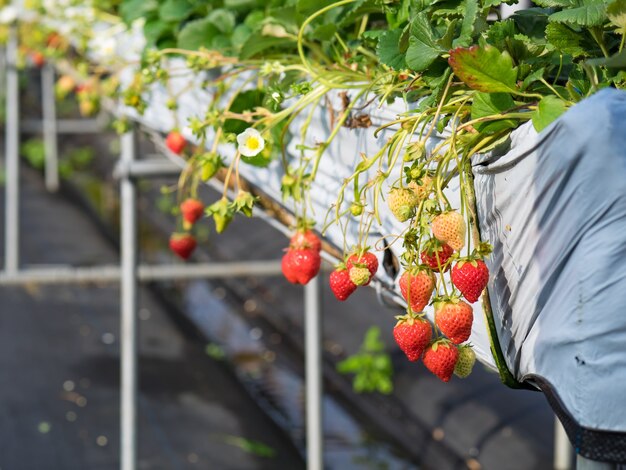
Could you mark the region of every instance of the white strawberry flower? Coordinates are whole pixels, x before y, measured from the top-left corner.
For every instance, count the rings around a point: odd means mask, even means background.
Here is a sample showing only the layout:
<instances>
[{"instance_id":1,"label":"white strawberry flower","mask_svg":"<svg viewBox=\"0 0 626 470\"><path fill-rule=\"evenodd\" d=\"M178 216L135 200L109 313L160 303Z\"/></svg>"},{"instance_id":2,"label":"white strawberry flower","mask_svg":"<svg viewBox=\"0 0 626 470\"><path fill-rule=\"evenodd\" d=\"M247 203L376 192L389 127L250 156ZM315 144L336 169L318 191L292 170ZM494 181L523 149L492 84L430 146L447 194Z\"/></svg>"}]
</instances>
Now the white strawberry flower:
<instances>
[{"instance_id":1,"label":"white strawberry flower","mask_svg":"<svg viewBox=\"0 0 626 470\"><path fill-rule=\"evenodd\" d=\"M238 149L241 154L246 157L252 157L257 155L265 148L265 141L261 135L260 132L253 128L249 128L237 136Z\"/></svg>"},{"instance_id":2,"label":"white strawberry flower","mask_svg":"<svg viewBox=\"0 0 626 470\"><path fill-rule=\"evenodd\" d=\"M0 23L5 24L9 24L14 22L18 18L19 10L13 6L5 6L0 12Z\"/></svg>"}]
</instances>

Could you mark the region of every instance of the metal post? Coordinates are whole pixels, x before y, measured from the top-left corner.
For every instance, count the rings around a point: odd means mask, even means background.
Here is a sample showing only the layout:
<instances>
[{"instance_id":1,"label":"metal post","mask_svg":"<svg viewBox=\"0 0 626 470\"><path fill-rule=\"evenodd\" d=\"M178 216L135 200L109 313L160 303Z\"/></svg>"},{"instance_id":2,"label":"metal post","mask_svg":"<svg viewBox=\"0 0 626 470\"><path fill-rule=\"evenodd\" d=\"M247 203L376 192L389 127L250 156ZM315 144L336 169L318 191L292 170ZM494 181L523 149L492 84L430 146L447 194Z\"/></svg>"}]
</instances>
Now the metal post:
<instances>
[{"instance_id":1,"label":"metal post","mask_svg":"<svg viewBox=\"0 0 626 470\"><path fill-rule=\"evenodd\" d=\"M137 325L137 233L136 190L134 181L127 176L121 180L120 196L121 212L120 216L121 234L121 347L120 355L121 367L121 407L120 458L121 470L135 470L137 461L137 361L138 352L137 341L138 336ZM136 132L132 130L121 137L121 161L127 164L133 163L136 153Z\"/></svg>"},{"instance_id":2,"label":"metal post","mask_svg":"<svg viewBox=\"0 0 626 470\"><path fill-rule=\"evenodd\" d=\"M315 276L305 287L305 330L306 390L306 429L307 451L307 470L323 470L323 438L322 401L323 397L322 376L322 327L320 307L320 297L319 276Z\"/></svg>"},{"instance_id":3,"label":"metal post","mask_svg":"<svg viewBox=\"0 0 626 470\"><path fill-rule=\"evenodd\" d=\"M600 462L587 459L581 455L577 455L576 466L577 470L617 470L617 465L612 463Z\"/></svg>"},{"instance_id":4,"label":"metal post","mask_svg":"<svg viewBox=\"0 0 626 470\"><path fill-rule=\"evenodd\" d=\"M572 468L573 460L573 450L565 430L559 419L555 417L554 436L554 458L553 462L554 470L569 470Z\"/></svg>"},{"instance_id":5,"label":"metal post","mask_svg":"<svg viewBox=\"0 0 626 470\"><path fill-rule=\"evenodd\" d=\"M53 65L46 63L42 70L41 77L42 97L43 119L43 135L45 151L45 181L46 189L51 192L56 192L59 186L58 165L57 129L56 114L56 109L54 85L54 79L55 75Z\"/></svg>"},{"instance_id":6,"label":"metal post","mask_svg":"<svg viewBox=\"0 0 626 470\"><path fill-rule=\"evenodd\" d=\"M19 89L17 65L18 43L17 26L14 22L10 27L6 50L6 119L5 136L6 140L5 161L5 189L6 193L5 202L5 270L10 273L16 272L19 264Z\"/></svg>"}]
</instances>

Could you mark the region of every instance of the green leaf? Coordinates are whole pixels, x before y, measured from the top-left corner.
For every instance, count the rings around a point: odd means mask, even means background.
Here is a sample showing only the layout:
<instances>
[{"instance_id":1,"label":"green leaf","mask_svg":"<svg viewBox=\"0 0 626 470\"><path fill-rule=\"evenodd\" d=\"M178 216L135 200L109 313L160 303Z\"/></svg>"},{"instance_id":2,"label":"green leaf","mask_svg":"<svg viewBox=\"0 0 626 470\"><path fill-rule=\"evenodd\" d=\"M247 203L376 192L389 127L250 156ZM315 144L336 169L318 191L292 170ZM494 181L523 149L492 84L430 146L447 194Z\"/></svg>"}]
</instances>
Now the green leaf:
<instances>
[{"instance_id":1,"label":"green leaf","mask_svg":"<svg viewBox=\"0 0 626 470\"><path fill-rule=\"evenodd\" d=\"M487 45L483 47L473 46L469 48L458 48L450 52L449 63L456 75L472 89L488 93L516 93L517 70L513 65L512 59L508 53L500 51L492 46Z\"/></svg>"},{"instance_id":2,"label":"green leaf","mask_svg":"<svg viewBox=\"0 0 626 470\"><path fill-rule=\"evenodd\" d=\"M591 26L600 26L607 19L606 4L606 0L581 0L580 2L581 6L565 9L549 16L549 21L554 22L565 23L574 25Z\"/></svg>"},{"instance_id":3,"label":"green leaf","mask_svg":"<svg viewBox=\"0 0 626 470\"><path fill-rule=\"evenodd\" d=\"M613 24L619 28L620 34L626 34L626 0L616 0L607 6L607 14L609 19Z\"/></svg>"},{"instance_id":4,"label":"green leaf","mask_svg":"<svg viewBox=\"0 0 626 470\"><path fill-rule=\"evenodd\" d=\"M314 29L311 35L312 38L321 41L327 41L333 38L337 31L337 27L334 23L325 24L319 25Z\"/></svg>"},{"instance_id":5,"label":"green leaf","mask_svg":"<svg viewBox=\"0 0 626 470\"><path fill-rule=\"evenodd\" d=\"M157 11L159 5L156 0L127 0L120 5L120 16L128 25L138 18L147 17L153 12Z\"/></svg>"},{"instance_id":6,"label":"green leaf","mask_svg":"<svg viewBox=\"0 0 626 470\"><path fill-rule=\"evenodd\" d=\"M261 33L253 33L243 45L240 52L239 57L245 60L253 57L262 52L275 48L283 48L291 46L294 44L294 40L290 38L286 37L263 36Z\"/></svg>"},{"instance_id":7,"label":"green leaf","mask_svg":"<svg viewBox=\"0 0 626 470\"><path fill-rule=\"evenodd\" d=\"M405 54L400 49L400 40L404 31L397 29L399 30L387 30L380 36L377 47L377 53L381 62L395 70L401 70L406 68Z\"/></svg>"},{"instance_id":8,"label":"green leaf","mask_svg":"<svg viewBox=\"0 0 626 470\"><path fill-rule=\"evenodd\" d=\"M484 117L501 114L515 107L514 101L510 95L505 93L485 93L477 92L474 96L471 108L471 116L472 120ZM492 133L505 129L517 127L517 121L510 119L504 119L504 120L479 123L474 126L479 132Z\"/></svg>"},{"instance_id":9,"label":"green leaf","mask_svg":"<svg viewBox=\"0 0 626 470\"><path fill-rule=\"evenodd\" d=\"M217 9L210 12L206 18L210 22L222 33L232 33L235 27L236 22L236 18L233 12L224 9Z\"/></svg>"},{"instance_id":10,"label":"green leaf","mask_svg":"<svg viewBox=\"0 0 626 470\"><path fill-rule=\"evenodd\" d=\"M180 32L178 36L178 47L182 49L197 50L201 47L211 48L212 42L214 38L220 32L208 18L201 19L192 21L186 24Z\"/></svg>"},{"instance_id":11,"label":"green leaf","mask_svg":"<svg viewBox=\"0 0 626 470\"><path fill-rule=\"evenodd\" d=\"M626 49L623 49L621 52L617 53L610 57L606 58L600 58L588 60L586 63L593 66L604 66L610 68L622 69L626 69Z\"/></svg>"},{"instance_id":12,"label":"green leaf","mask_svg":"<svg viewBox=\"0 0 626 470\"><path fill-rule=\"evenodd\" d=\"M540 80L543 78L545 72L545 68L541 68L537 69L532 72L527 76L524 79L521 88L522 90L526 90L531 84Z\"/></svg>"},{"instance_id":13,"label":"green leaf","mask_svg":"<svg viewBox=\"0 0 626 470\"><path fill-rule=\"evenodd\" d=\"M258 89L252 89L239 93L230 106L230 110L234 113L242 113L246 111L251 111L258 107L262 106L265 95L263 91ZM224 121L223 127L223 131L227 133L233 133L238 134L242 132L250 126L250 124L244 121L237 119L228 119Z\"/></svg>"},{"instance_id":14,"label":"green leaf","mask_svg":"<svg viewBox=\"0 0 626 470\"><path fill-rule=\"evenodd\" d=\"M194 5L188 0L167 0L159 7L159 15L161 19L167 22L179 22L190 16L194 10Z\"/></svg>"},{"instance_id":15,"label":"green leaf","mask_svg":"<svg viewBox=\"0 0 626 470\"><path fill-rule=\"evenodd\" d=\"M583 40L582 34L574 31L566 25L558 23L549 23L546 28L546 39L551 44L560 52L571 55L574 57L589 55L581 45Z\"/></svg>"},{"instance_id":16,"label":"green leaf","mask_svg":"<svg viewBox=\"0 0 626 470\"><path fill-rule=\"evenodd\" d=\"M420 13L414 19L411 24L410 32L409 45L406 54L406 62L409 67L416 71L423 71L441 54L446 51L438 44L438 40L427 18L424 14Z\"/></svg>"},{"instance_id":17,"label":"green leaf","mask_svg":"<svg viewBox=\"0 0 626 470\"><path fill-rule=\"evenodd\" d=\"M146 21L144 28L144 35L148 43L155 43L162 37L167 34L171 34L173 32L173 28L171 23L167 23L157 18Z\"/></svg>"},{"instance_id":18,"label":"green leaf","mask_svg":"<svg viewBox=\"0 0 626 470\"><path fill-rule=\"evenodd\" d=\"M461 25L461 31L459 36L453 43L453 47L467 47L473 43L473 39L475 26L479 10L478 0L465 0L464 5L464 11L465 11Z\"/></svg>"},{"instance_id":19,"label":"green leaf","mask_svg":"<svg viewBox=\"0 0 626 470\"><path fill-rule=\"evenodd\" d=\"M539 103L537 110L533 112L532 121L537 132L540 132L544 129L566 111L567 107L564 101L553 95L549 95L542 98Z\"/></svg>"}]
</instances>

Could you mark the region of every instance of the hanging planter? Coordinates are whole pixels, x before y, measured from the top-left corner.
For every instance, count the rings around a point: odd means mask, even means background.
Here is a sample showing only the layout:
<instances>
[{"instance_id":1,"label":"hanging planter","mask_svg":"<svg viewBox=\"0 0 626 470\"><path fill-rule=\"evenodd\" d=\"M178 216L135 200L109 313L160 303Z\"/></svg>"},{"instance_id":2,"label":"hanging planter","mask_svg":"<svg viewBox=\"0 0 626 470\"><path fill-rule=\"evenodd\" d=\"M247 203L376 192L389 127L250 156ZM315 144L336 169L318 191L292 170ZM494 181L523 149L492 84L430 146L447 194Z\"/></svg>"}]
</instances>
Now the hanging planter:
<instances>
[{"instance_id":1,"label":"hanging planter","mask_svg":"<svg viewBox=\"0 0 626 470\"><path fill-rule=\"evenodd\" d=\"M140 2L128 0L109 12L74 6L72 23L39 6L48 27L25 38L29 53L41 50L69 75L60 78L57 91L65 94L74 85L84 113L95 111L103 94L122 101L117 129L125 131L129 117L165 134L168 150L185 158L188 164L179 184L181 228L172 238L173 251L186 259L194 248L193 228L202 209L215 223L216 232L222 233L234 216L250 216L259 203L276 204L293 219L293 230L282 265L288 281L305 285L320 267L319 233L341 258L329 282L339 301L347 300L353 291L369 283L391 292L408 310L389 326L409 361L419 360L444 381L469 375L475 357L498 371L506 385L551 388L558 409L580 428L623 432L624 416L601 417L592 396L617 407L615 388L594 385L619 379L623 355L614 351L622 338L607 327L618 317L622 289L610 255L622 248L610 235L625 220L619 209L623 192L616 168L621 168L621 92L600 89L624 87L624 38L626 10L625 2L539 0L536 7L504 21L494 16L501 1L423 2L387 2L344 0L321 7L310 1L278 2L266 7L215 8L190 2ZM216 176L223 182L223 197L207 207L197 199L197 185ZM588 326L590 305L601 320ZM600 348L595 337L609 338Z\"/></svg>"}]
</instances>

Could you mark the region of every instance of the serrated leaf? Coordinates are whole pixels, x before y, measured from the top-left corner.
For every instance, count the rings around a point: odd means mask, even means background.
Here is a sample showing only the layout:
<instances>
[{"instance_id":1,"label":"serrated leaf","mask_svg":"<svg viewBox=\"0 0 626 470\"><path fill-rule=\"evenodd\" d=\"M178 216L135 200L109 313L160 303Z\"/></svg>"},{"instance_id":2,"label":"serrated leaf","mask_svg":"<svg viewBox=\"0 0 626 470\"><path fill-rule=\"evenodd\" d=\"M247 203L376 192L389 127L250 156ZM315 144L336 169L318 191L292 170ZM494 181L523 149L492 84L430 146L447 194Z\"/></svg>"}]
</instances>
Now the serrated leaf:
<instances>
[{"instance_id":1,"label":"serrated leaf","mask_svg":"<svg viewBox=\"0 0 626 470\"><path fill-rule=\"evenodd\" d=\"M418 14L411 23L409 45L406 54L406 62L409 67L416 71L424 71L439 55L446 51L437 43L438 39L427 18L424 14Z\"/></svg>"},{"instance_id":2,"label":"serrated leaf","mask_svg":"<svg viewBox=\"0 0 626 470\"><path fill-rule=\"evenodd\" d=\"M607 6L607 14L610 21L616 26L620 29L621 34L626 33L626 0L616 0Z\"/></svg>"},{"instance_id":3,"label":"serrated leaf","mask_svg":"<svg viewBox=\"0 0 626 470\"><path fill-rule=\"evenodd\" d=\"M473 46L469 48L458 48L450 52L449 63L456 75L472 89L488 93L516 93L517 68L513 67L513 63L509 54L489 45L483 47Z\"/></svg>"},{"instance_id":4,"label":"serrated leaf","mask_svg":"<svg viewBox=\"0 0 626 470\"><path fill-rule=\"evenodd\" d=\"M159 15L162 20L168 22L179 22L189 17L194 10L195 6L188 0L167 0L159 7Z\"/></svg>"},{"instance_id":5,"label":"serrated leaf","mask_svg":"<svg viewBox=\"0 0 626 470\"><path fill-rule=\"evenodd\" d=\"M533 2L537 5L548 8L569 7L579 6L579 0L536 0Z\"/></svg>"},{"instance_id":6,"label":"serrated leaf","mask_svg":"<svg viewBox=\"0 0 626 470\"><path fill-rule=\"evenodd\" d=\"M571 55L574 57L589 55L581 45L583 38L581 34L574 31L564 24L556 23L549 23L546 28L546 38L550 44L554 46L560 52Z\"/></svg>"},{"instance_id":7,"label":"serrated leaf","mask_svg":"<svg viewBox=\"0 0 626 470\"><path fill-rule=\"evenodd\" d=\"M459 37L453 41L453 47L467 47L472 44L473 40L475 24L478 16L479 9L478 0L465 0L464 5L464 16L461 25L461 29Z\"/></svg>"},{"instance_id":8,"label":"serrated leaf","mask_svg":"<svg viewBox=\"0 0 626 470\"><path fill-rule=\"evenodd\" d=\"M401 70L406 68L405 54L400 49L400 41L403 31L401 30L387 30L379 38L377 48L377 53L381 62L395 70Z\"/></svg>"},{"instance_id":9,"label":"serrated leaf","mask_svg":"<svg viewBox=\"0 0 626 470\"><path fill-rule=\"evenodd\" d=\"M515 104L511 96L505 93L484 93L478 92L474 95L471 110L471 116L472 120L484 117L501 114L513 108ZM505 129L517 127L517 121L510 119L503 119L503 120L480 123L473 126L482 133L493 133Z\"/></svg>"},{"instance_id":10,"label":"serrated leaf","mask_svg":"<svg viewBox=\"0 0 626 470\"><path fill-rule=\"evenodd\" d=\"M333 38L333 37L337 31L337 26L333 23L329 23L327 24L323 24L316 27L311 34L311 38L321 41L327 41Z\"/></svg>"},{"instance_id":11,"label":"serrated leaf","mask_svg":"<svg viewBox=\"0 0 626 470\"><path fill-rule=\"evenodd\" d=\"M191 21L185 24L185 25L178 35L178 47L182 49L192 50L196 50L202 47L212 48L211 47L213 39L219 34L219 30L215 26L209 19L205 18L197 20Z\"/></svg>"},{"instance_id":12,"label":"serrated leaf","mask_svg":"<svg viewBox=\"0 0 626 470\"><path fill-rule=\"evenodd\" d=\"M553 95L549 95L542 98L539 103L537 110L533 111L532 121L537 132L540 132L544 129L565 112L567 109L565 102Z\"/></svg>"},{"instance_id":13,"label":"serrated leaf","mask_svg":"<svg viewBox=\"0 0 626 470\"><path fill-rule=\"evenodd\" d=\"M600 26L607 19L606 4L605 0L581 0L582 5L574 8L568 8L553 14L549 16L549 21L576 25L589 26Z\"/></svg>"}]
</instances>

